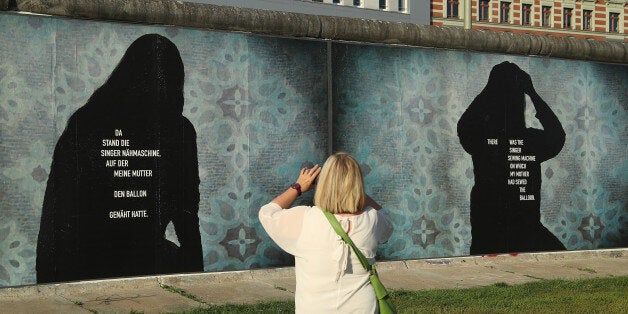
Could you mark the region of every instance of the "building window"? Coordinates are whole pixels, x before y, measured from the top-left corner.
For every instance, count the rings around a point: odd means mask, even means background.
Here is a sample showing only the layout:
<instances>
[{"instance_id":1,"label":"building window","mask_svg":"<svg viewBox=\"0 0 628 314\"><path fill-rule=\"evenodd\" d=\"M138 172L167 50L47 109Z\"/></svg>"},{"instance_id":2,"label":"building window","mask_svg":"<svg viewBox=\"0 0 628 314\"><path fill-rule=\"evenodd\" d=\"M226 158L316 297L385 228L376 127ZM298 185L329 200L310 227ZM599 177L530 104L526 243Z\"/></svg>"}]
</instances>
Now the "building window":
<instances>
[{"instance_id":1,"label":"building window","mask_svg":"<svg viewBox=\"0 0 628 314\"><path fill-rule=\"evenodd\" d=\"M510 5L510 3L508 2L501 2L500 7L500 23L509 23Z\"/></svg>"},{"instance_id":2,"label":"building window","mask_svg":"<svg viewBox=\"0 0 628 314\"><path fill-rule=\"evenodd\" d=\"M522 25L531 25L531 19L532 9L532 5L530 4L522 4L522 12L521 17L522 15L522 19L521 21Z\"/></svg>"},{"instance_id":3,"label":"building window","mask_svg":"<svg viewBox=\"0 0 628 314\"><path fill-rule=\"evenodd\" d=\"M619 18L619 13L609 13L609 32L618 32Z\"/></svg>"},{"instance_id":4,"label":"building window","mask_svg":"<svg viewBox=\"0 0 628 314\"><path fill-rule=\"evenodd\" d=\"M571 8L564 8L563 11L563 28L571 29L572 27L572 13L573 9Z\"/></svg>"},{"instance_id":5,"label":"building window","mask_svg":"<svg viewBox=\"0 0 628 314\"><path fill-rule=\"evenodd\" d=\"M387 5L386 4L386 0L379 0L379 8L383 10L386 9Z\"/></svg>"},{"instance_id":6,"label":"building window","mask_svg":"<svg viewBox=\"0 0 628 314\"><path fill-rule=\"evenodd\" d=\"M405 5L405 0L399 0L398 3L398 10L400 11L404 11L406 10Z\"/></svg>"},{"instance_id":7,"label":"building window","mask_svg":"<svg viewBox=\"0 0 628 314\"><path fill-rule=\"evenodd\" d=\"M481 21L488 21L489 17L489 0L479 0L478 20Z\"/></svg>"},{"instance_id":8,"label":"building window","mask_svg":"<svg viewBox=\"0 0 628 314\"><path fill-rule=\"evenodd\" d=\"M334 5L335 4L339 4L340 2L340 0L333 0Z\"/></svg>"},{"instance_id":9,"label":"building window","mask_svg":"<svg viewBox=\"0 0 628 314\"><path fill-rule=\"evenodd\" d=\"M447 18L458 18L458 11L459 1L457 0L447 0Z\"/></svg>"},{"instance_id":10,"label":"building window","mask_svg":"<svg viewBox=\"0 0 628 314\"><path fill-rule=\"evenodd\" d=\"M583 10L583 18L582 29L585 30L591 30L592 28L592 10Z\"/></svg>"},{"instance_id":11,"label":"building window","mask_svg":"<svg viewBox=\"0 0 628 314\"><path fill-rule=\"evenodd\" d=\"M353 5L355 6L359 6L361 5L361 1L359 0L353 0Z\"/></svg>"},{"instance_id":12,"label":"building window","mask_svg":"<svg viewBox=\"0 0 628 314\"><path fill-rule=\"evenodd\" d=\"M551 25L551 15L552 7L550 6L543 6L542 9L542 26L545 27L550 27Z\"/></svg>"}]
</instances>

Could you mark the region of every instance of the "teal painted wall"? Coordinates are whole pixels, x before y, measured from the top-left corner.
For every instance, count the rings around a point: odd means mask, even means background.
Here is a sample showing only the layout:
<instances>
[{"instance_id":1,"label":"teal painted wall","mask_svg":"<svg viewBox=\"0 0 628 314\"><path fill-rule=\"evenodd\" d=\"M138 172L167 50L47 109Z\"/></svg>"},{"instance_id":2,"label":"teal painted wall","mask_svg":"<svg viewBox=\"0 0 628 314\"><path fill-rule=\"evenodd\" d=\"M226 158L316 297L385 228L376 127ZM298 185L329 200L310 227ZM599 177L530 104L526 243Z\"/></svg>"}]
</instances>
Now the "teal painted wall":
<instances>
[{"instance_id":1,"label":"teal painted wall","mask_svg":"<svg viewBox=\"0 0 628 314\"><path fill-rule=\"evenodd\" d=\"M628 113L628 72L626 66L539 58L428 49L341 44L333 43L329 64L327 42L321 42L177 28L0 14L0 184L0 287L36 283L35 259L42 204L54 148L70 117L107 78L133 40L147 33L159 33L177 45L185 66L184 113L196 129L201 193L199 216L205 272L289 265L292 259L272 243L257 221L257 210L296 179L295 174L303 164L324 162L329 146L354 154L362 164L368 193L388 211L396 229L390 241L381 247L381 259L405 259L468 255L472 236L469 220L469 194L474 180L471 160L460 145L455 131L457 120L486 83L491 67L503 61L515 62L530 74L537 90L557 115L568 135L560 155L544 163L541 214L543 224L570 250L626 246L628 181ZM328 121L328 94L333 98L333 121ZM165 237L176 242L175 230L169 229ZM309 203L311 194L299 201Z\"/></svg>"}]
</instances>

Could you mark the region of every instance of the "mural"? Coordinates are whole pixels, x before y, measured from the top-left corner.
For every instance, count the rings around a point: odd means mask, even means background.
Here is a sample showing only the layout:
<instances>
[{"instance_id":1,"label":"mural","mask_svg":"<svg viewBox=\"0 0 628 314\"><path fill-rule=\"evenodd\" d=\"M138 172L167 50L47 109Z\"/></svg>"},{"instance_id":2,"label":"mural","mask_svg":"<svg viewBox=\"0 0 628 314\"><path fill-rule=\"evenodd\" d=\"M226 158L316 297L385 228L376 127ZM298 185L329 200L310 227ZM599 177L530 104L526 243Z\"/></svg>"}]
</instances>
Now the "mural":
<instances>
[{"instance_id":1,"label":"mural","mask_svg":"<svg viewBox=\"0 0 628 314\"><path fill-rule=\"evenodd\" d=\"M161 248L166 250L185 247L186 235L176 222L178 213L191 220L197 215L197 229L187 228L191 221L181 223L193 241L195 232L200 233L202 271L213 271L256 268L291 264L291 259L270 241L257 219L257 211L272 195L284 190L295 169L306 163L325 160L327 148L327 86L326 47L324 43L171 28L67 20L1 14L0 25L7 32L0 35L0 49L0 138L3 148L0 152L0 219L0 286L11 286L37 283L37 269L39 224L56 223L41 218L44 207L53 202L46 193L47 186L60 179L53 160L63 159L54 152L58 142L87 140L88 136L98 145L82 151L85 166L93 166L94 181L81 181L83 189L102 188L103 198L117 210L143 210L142 205L153 200L156 189L160 188L161 197L169 197L169 203L161 205L159 221L139 217L125 218L126 212L111 214L104 201L90 203L93 209L102 210L108 222L124 224L146 223L154 226L144 240L165 238ZM110 84L118 71L136 73L134 68L120 70L126 52L151 50L149 45L131 48L132 43L145 34L159 34L174 44L184 66L183 103L176 99L177 109L171 114L161 116L178 121L169 135L180 140L167 142L161 129L165 124L146 116L136 120L130 111L157 110L142 88L131 97L119 90L124 84ZM95 237L99 237L114 250L128 249L141 236L131 230L117 235L112 227L98 226L104 234L95 234L81 244L94 251L98 246ZM126 265L115 272L160 272L169 265L152 265L163 251L158 250L148 256L152 261L135 261L137 268ZM190 182L190 199L176 197L184 186L179 170L190 169L190 181L194 181L193 163L197 163L199 200L194 200L194 183ZM102 150L159 150L160 157L100 156ZM152 177L113 178L113 170L152 170ZM62 134L75 126L92 132L83 138L74 139ZM128 168L106 166L107 160L128 159ZM148 197L126 198L126 191L146 191ZM105 88L104 105L91 105ZM164 186L158 180L157 174L170 176ZM192 240L189 255L198 254ZM90 277L107 276L111 273L91 273ZM125 197L114 197L114 191L123 191ZM113 124L130 120L128 127ZM162 150L171 145L169 157ZM190 152L179 158L181 148ZM192 158L195 144L197 161ZM164 167L176 168L167 173Z\"/></svg>"},{"instance_id":2,"label":"mural","mask_svg":"<svg viewBox=\"0 0 628 314\"><path fill-rule=\"evenodd\" d=\"M471 239L479 231L472 218L500 210L495 203L504 203L500 216L517 209L529 211L525 233L515 235L516 229L504 230L510 232L506 250L511 252L559 249L576 250L626 246L628 178L627 155L628 72L626 66L542 58L416 48L339 44L333 46L333 146L351 152L363 165L367 193L389 211L395 230L389 242L381 246L381 258L398 259L456 256L504 251L493 240L480 243ZM481 101L493 68L507 61L501 66L528 72L539 99L526 94L524 115L527 130L531 132L553 132L542 163L528 173L526 191L539 190L522 195L534 195L535 201L519 201L521 193L517 185L514 206L507 207L509 186L510 170L497 182L493 196L484 200L487 204L473 203L470 196L478 180L473 158L465 150L458 135L458 124L474 102ZM515 104L514 99L522 97L520 91L500 103L497 95L493 97L497 105ZM500 160L490 167L494 172L509 166L512 162ZM510 122L515 116L503 117L505 130L514 132ZM527 147L521 146L521 152L511 155L528 156ZM474 206L493 206L482 211L474 212ZM566 135L561 145L561 125Z\"/></svg>"},{"instance_id":3,"label":"mural","mask_svg":"<svg viewBox=\"0 0 628 314\"><path fill-rule=\"evenodd\" d=\"M535 91L530 76L516 65L506 61L493 67L490 73L487 85L466 110L458 122L457 131L461 145L472 157L475 183L471 193L470 204L471 241L470 254L564 250L562 243L541 224L540 213L541 163L555 157L563 147L565 140L565 133L560 122L548 105ZM526 103L524 95L529 95L542 129L526 128L525 109Z\"/></svg>"},{"instance_id":4,"label":"mural","mask_svg":"<svg viewBox=\"0 0 628 314\"><path fill-rule=\"evenodd\" d=\"M176 28L60 19L2 13L0 21L0 119L0 287L62 280L187 271L215 271L291 265L294 261L270 240L257 219L257 210L284 189L297 169L326 159L328 147L349 152L359 160L365 173L366 192L390 213L395 229L389 242L381 246L380 258L389 260L547 249L589 249L626 246L626 198L628 186L627 138L628 76L626 66L562 60L428 49L342 44ZM457 132L489 86L491 69L507 60L519 79L532 80L535 93L528 89L503 93L508 100L491 106L524 110L525 133L515 133L513 122L522 118L509 109L502 127L514 136L472 136L480 130ZM509 178L511 173L494 164L498 182L526 179L525 195L518 185L496 185L494 195L478 204L473 196L481 179L482 158L499 159L503 167L524 163L529 176ZM486 214L494 213L508 221L517 210L527 211L525 236L509 227L498 230L509 235L505 244L480 241ZM486 158L467 153L466 135L471 142L497 138L498 148ZM528 147L527 133L543 132L553 147L537 151ZM508 162L498 151L513 148L512 156L535 156L535 162ZM125 149L153 151L153 156L112 156ZM145 177L113 177L127 174L126 170L144 170ZM310 203L312 195L305 194L298 202ZM139 56L133 66L125 66L133 55ZM517 202L508 201L511 188ZM168 66L153 66L167 59ZM328 113L328 98L334 111ZM524 142L506 142L507 137Z\"/></svg>"},{"instance_id":5,"label":"mural","mask_svg":"<svg viewBox=\"0 0 628 314\"><path fill-rule=\"evenodd\" d=\"M132 43L106 82L94 92L85 105L72 114L64 131L56 144L44 199L37 248L36 269L38 283L162 273L202 271L203 267L198 215L199 183L195 127L182 114L184 103L183 93L184 71L182 60L175 45L165 37L155 34L143 35ZM164 238L168 223L173 224L178 245Z\"/></svg>"}]
</instances>

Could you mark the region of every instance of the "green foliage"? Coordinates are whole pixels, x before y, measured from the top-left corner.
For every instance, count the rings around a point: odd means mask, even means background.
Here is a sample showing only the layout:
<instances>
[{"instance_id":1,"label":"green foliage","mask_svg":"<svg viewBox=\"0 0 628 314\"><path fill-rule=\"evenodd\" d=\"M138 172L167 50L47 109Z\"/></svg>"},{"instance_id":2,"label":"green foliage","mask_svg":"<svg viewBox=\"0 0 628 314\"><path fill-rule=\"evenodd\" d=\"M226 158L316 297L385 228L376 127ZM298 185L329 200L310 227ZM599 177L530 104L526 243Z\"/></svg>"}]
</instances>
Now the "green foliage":
<instances>
[{"instance_id":1,"label":"green foliage","mask_svg":"<svg viewBox=\"0 0 628 314\"><path fill-rule=\"evenodd\" d=\"M186 314L224 313L231 313L235 314L242 313L294 313L295 310L293 301L269 301L265 302L260 302L253 304L234 304L212 305L190 311L182 312Z\"/></svg>"},{"instance_id":2,"label":"green foliage","mask_svg":"<svg viewBox=\"0 0 628 314\"><path fill-rule=\"evenodd\" d=\"M92 313L97 313L97 311L85 307L83 302L79 300L76 300L72 302L74 303L74 304Z\"/></svg>"},{"instance_id":3,"label":"green foliage","mask_svg":"<svg viewBox=\"0 0 628 314\"><path fill-rule=\"evenodd\" d=\"M161 285L162 288L170 292L179 294L182 296L200 303L205 303L205 302L194 295L191 294L179 288L173 286L167 285L163 284L165 285Z\"/></svg>"}]
</instances>

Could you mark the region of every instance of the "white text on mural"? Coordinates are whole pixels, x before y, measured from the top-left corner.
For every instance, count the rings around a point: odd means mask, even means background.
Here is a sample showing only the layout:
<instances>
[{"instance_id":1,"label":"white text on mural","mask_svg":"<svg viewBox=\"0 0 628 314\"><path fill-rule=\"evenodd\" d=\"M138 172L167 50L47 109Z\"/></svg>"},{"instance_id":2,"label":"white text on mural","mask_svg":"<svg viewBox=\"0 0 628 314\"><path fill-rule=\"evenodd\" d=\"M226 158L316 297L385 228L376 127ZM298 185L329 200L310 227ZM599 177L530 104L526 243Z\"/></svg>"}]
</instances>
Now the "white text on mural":
<instances>
[{"instance_id":1,"label":"white text on mural","mask_svg":"<svg viewBox=\"0 0 628 314\"><path fill-rule=\"evenodd\" d=\"M534 194L528 194L527 191L528 178L530 177L526 162L536 161L536 156L532 155L523 155L522 147L524 146L524 140L518 139L511 139L507 142L509 143L507 159L509 163L509 169L508 173L507 184L511 186L517 186L519 190L519 201L531 201L535 200Z\"/></svg>"},{"instance_id":2,"label":"white text on mural","mask_svg":"<svg viewBox=\"0 0 628 314\"><path fill-rule=\"evenodd\" d=\"M148 189L136 186L146 181L131 181L121 179L123 178L152 178L154 174L152 169L128 169L136 158L157 158L161 157L159 149L133 149L131 139L124 138L124 133L122 129L114 129L114 138L105 138L101 140L101 144L100 157L104 157L104 166L112 171L111 174L114 179L122 178L118 180L114 180L113 185L112 197L119 200L120 204L128 204L124 206L133 206L126 202L122 199L139 199L149 197L151 193ZM147 210L141 209L124 209L113 209L109 210L108 217L112 219L148 218L148 214ZM132 183L133 189L124 188L128 183ZM111 157L122 157L120 158L109 158Z\"/></svg>"}]
</instances>

